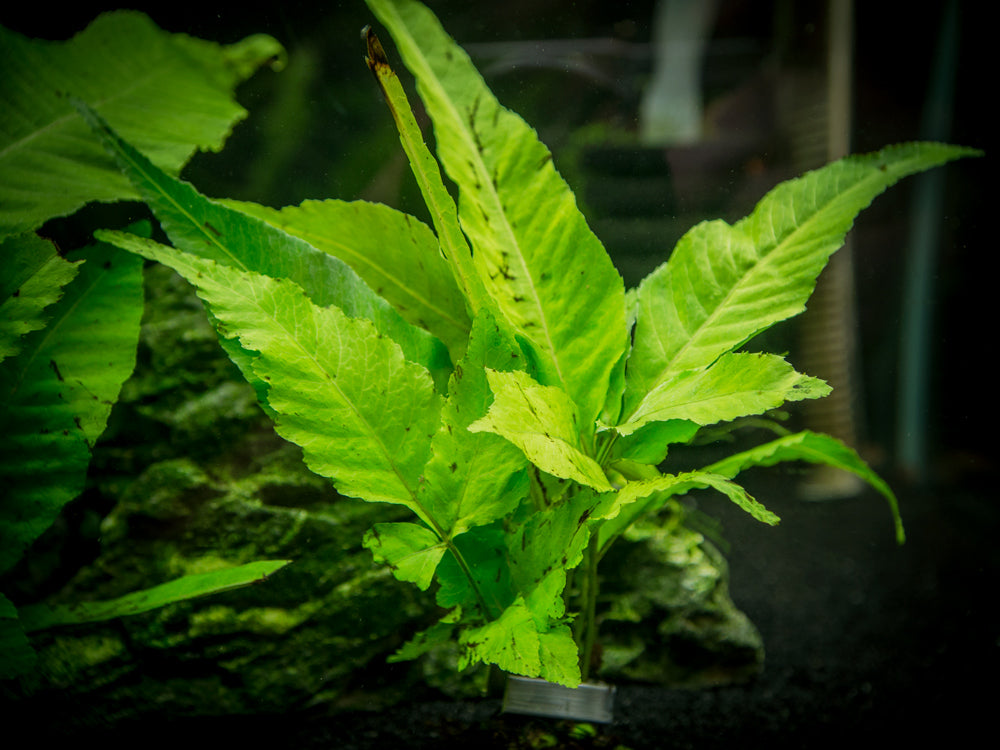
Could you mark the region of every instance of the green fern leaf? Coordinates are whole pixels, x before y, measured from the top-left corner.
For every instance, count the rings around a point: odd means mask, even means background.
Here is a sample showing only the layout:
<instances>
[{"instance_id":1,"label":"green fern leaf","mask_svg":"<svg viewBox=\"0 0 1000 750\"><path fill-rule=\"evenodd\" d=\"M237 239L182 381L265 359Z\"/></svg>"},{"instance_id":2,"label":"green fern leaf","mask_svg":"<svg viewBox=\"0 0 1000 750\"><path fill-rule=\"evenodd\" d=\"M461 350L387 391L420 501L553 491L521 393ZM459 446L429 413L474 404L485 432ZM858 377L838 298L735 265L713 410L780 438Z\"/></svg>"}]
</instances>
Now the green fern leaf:
<instances>
[{"instance_id":1,"label":"green fern leaf","mask_svg":"<svg viewBox=\"0 0 1000 750\"><path fill-rule=\"evenodd\" d=\"M577 207L572 193L552 165L551 155L534 132L519 116L500 106L463 50L450 39L428 8L408 0L367 0L370 7L390 31L405 62L417 80L418 91L433 122L440 161L459 189L459 218L470 241L482 281L508 321L530 344L541 384L561 387L578 406L581 429L588 433L603 408L612 372L627 345L623 281Z\"/></svg>"},{"instance_id":2,"label":"green fern leaf","mask_svg":"<svg viewBox=\"0 0 1000 750\"><path fill-rule=\"evenodd\" d=\"M134 199L139 195L96 141L69 101L70 94L92 104L160 167L176 174L197 148L219 150L234 124L247 115L233 97L234 87L265 62L284 53L273 38L258 34L228 47L161 30L141 13L125 11L101 15L79 35L66 42L32 40L0 27L0 235L32 230L51 217L68 215L88 202Z\"/></svg>"},{"instance_id":3,"label":"green fern leaf","mask_svg":"<svg viewBox=\"0 0 1000 750\"><path fill-rule=\"evenodd\" d=\"M104 429L109 414L122 385L134 368L142 308L141 259L107 246L98 245L70 255L70 260L84 260L80 271L57 303L48 309L48 325L23 337L19 354L0 363L0 480L4 488L4 501L0 506L0 572L18 560L31 542L51 524L63 505L81 492L92 447Z\"/></svg>"},{"instance_id":4,"label":"green fern leaf","mask_svg":"<svg viewBox=\"0 0 1000 750\"><path fill-rule=\"evenodd\" d=\"M629 434L651 422L664 422L670 420L686 420L702 426L762 413L788 402L825 396L832 390L824 381L797 373L784 359L775 355L751 353L727 353L709 367L699 370L681 371L658 383L639 404L628 423L615 427L619 433Z\"/></svg>"},{"instance_id":5,"label":"green fern leaf","mask_svg":"<svg viewBox=\"0 0 1000 750\"><path fill-rule=\"evenodd\" d=\"M897 541L901 544L905 541L905 534L896 498L890 487L868 466L854 450L839 440L830 436L810 431L798 433L782 437L760 446L728 457L708 467L708 471L731 478L750 466L770 466L780 462L797 460L831 466L855 474L883 495L888 502L893 519Z\"/></svg>"},{"instance_id":6,"label":"green fern leaf","mask_svg":"<svg viewBox=\"0 0 1000 750\"><path fill-rule=\"evenodd\" d=\"M339 308L316 306L296 283L236 269L121 232L99 232L98 236L146 257L169 265L192 283L209 308L222 336L237 338L245 351L254 353L250 363L256 377L269 385L268 401L275 414L277 433L303 447L305 461L314 472L332 479L341 493L370 501L398 503L408 507L435 531L437 522L424 511L417 496L418 479L429 454L429 442L440 422L441 401L426 370L406 360L397 344L379 333L368 320L348 318Z\"/></svg>"},{"instance_id":7,"label":"green fern leaf","mask_svg":"<svg viewBox=\"0 0 1000 750\"><path fill-rule=\"evenodd\" d=\"M408 322L429 332L446 344L454 361L458 361L464 353L469 338L470 324L465 303L433 232L421 221L385 205L363 201L347 202L333 199L324 201L311 200L278 210L243 202L225 201L226 205L256 216L346 263L380 296L390 303Z\"/></svg>"},{"instance_id":8,"label":"green fern leaf","mask_svg":"<svg viewBox=\"0 0 1000 750\"><path fill-rule=\"evenodd\" d=\"M31 233L26 233L6 238L0 244L0 361L21 352L21 336L45 326L43 311L61 297L63 289L78 273L78 264L70 263L57 254L54 244Z\"/></svg>"},{"instance_id":9,"label":"green fern leaf","mask_svg":"<svg viewBox=\"0 0 1000 750\"><path fill-rule=\"evenodd\" d=\"M628 363L625 421L629 421L658 386L686 370L704 368L770 326L803 311L818 276L832 254L840 247L857 214L885 189L903 177L977 152L970 149L931 143L915 143L890 147L873 154L849 157L782 184L766 195L750 216L732 226L720 221L703 222L682 237L669 260L648 276L639 287L639 305L633 352Z\"/></svg>"}]
</instances>

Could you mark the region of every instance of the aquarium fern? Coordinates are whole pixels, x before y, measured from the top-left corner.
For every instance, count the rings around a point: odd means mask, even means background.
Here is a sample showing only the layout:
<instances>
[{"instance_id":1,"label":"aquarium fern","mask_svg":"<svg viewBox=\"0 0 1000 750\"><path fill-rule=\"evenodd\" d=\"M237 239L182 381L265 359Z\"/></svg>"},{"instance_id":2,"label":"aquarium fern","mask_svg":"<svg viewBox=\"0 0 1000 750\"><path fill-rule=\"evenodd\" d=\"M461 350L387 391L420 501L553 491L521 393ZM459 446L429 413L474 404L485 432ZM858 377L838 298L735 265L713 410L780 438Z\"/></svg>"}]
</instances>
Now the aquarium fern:
<instances>
[{"instance_id":1,"label":"aquarium fern","mask_svg":"<svg viewBox=\"0 0 1000 750\"><path fill-rule=\"evenodd\" d=\"M840 161L774 188L745 220L704 222L693 228L638 287L629 291L532 128L496 100L470 61L427 8L412 0L367 0L393 39L433 122L437 159L428 151L399 81L374 31L366 31L367 62L386 100L433 225L378 204L316 200L280 210L207 198L165 170L83 94L71 100L155 215L173 246L125 231L99 231L99 240L174 268L197 289L224 347L250 383L280 435L301 446L306 463L351 498L406 507L411 520L373 525L363 542L400 579L433 591L444 616L401 648L395 659L412 659L446 642L458 646L460 667L482 662L573 687L589 677L601 558L634 521L652 516L682 493L714 489L766 524L779 519L734 480L748 467L800 460L837 467L862 477L887 498L898 541L905 537L893 493L850 448L832 437L806 432L784 436L694 471L670 471L668 451L693 439L698 429L767 412L788 402L822 397L831 390L821 380L798 372L780 355L745 351L748 340L802 311L819 274L863 207L900 178L977 152L935 143L904 144ZM442 170L457 190L457 204L445 184Z\"/></svg>"}]
</instances>

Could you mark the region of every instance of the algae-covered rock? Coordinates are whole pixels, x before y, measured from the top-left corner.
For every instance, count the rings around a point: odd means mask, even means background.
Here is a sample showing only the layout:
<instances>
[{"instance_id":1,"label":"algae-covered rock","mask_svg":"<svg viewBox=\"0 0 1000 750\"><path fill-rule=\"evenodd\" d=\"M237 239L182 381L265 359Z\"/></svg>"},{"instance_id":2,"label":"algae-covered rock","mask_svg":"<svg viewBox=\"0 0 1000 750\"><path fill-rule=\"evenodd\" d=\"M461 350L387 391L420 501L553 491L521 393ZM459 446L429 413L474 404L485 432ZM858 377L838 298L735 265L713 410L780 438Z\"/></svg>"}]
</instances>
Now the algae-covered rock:
<instances>
[{"instance_id":1,"label":"algae-covered rock","mask_svg":"<svg viewBox=\"0 0 1000 750\"><path fill-rule=\"evenodd\" d=\"M248 476L234 477L222 461L206 467L187 457L154 463L131 484L102 524L102 553L49 601L56 602L114 598L135 589L184 575L261 559L293 559L292 564L262 584L179 604L110 623L53 630L36 637L42 679L33 686L41 694L54 690L100 700L106 716L167 710L176 714L285 711L312 702L320 692L333 702L373 660L381 661L402 641L400 634L421 619L427 604L418 602L413 590L373 565L369 551L360 548L362 536L373 521L392 517L392 509L365 505L338 497L327 482L305 470L294 447L276 442L274 450Z\"/></svg>"},{"instance_id":2,"label":"algae-covered rock","mask_svg":"<svg viewBox=\"0 0 1000 750\"><path fill-rule=\"evenodd\" d=\"M677 522L664 527L643 526L632 528L603 561L605 580L601 597L609 601L600 623L603 652L602 676L606 679L629 679L677 686L698 687L743 681L758 673L763 663L763 645L759 632L745 614L734 605L728 594L728 567L721 553L704 536Z\"/></svg>"}]
</instances>

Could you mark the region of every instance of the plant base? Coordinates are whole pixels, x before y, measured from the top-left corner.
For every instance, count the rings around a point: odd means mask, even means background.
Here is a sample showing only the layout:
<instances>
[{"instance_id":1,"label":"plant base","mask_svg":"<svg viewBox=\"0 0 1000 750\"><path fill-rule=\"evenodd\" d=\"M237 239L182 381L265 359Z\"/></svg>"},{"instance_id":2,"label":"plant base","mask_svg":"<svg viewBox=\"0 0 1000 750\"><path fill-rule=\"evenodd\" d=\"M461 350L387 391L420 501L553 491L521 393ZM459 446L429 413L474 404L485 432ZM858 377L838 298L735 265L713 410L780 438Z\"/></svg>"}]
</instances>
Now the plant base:
<instances>
[{"instance_id":1,"label":"plant base","mask_svg":"<svg viewBox=\"0 0 1000 750\"><path fill-rule=\"evenodd\" d=\"M508 677L502 708L504 712L601 723L610 723L613 718L613 705L615 688L607 685L585 683L576 688L570 688L535 678L527 678L512 675Z\"/></svg>"}]
</instances>

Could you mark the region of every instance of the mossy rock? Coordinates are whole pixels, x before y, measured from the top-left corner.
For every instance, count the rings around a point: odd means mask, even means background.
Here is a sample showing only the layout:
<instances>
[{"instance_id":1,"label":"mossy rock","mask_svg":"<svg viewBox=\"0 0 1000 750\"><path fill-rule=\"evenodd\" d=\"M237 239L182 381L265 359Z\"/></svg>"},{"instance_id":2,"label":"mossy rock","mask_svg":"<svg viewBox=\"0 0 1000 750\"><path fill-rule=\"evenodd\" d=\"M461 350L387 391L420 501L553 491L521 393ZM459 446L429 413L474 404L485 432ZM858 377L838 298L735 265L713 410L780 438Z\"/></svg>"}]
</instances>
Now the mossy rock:
<instances>
[{"instance_id":1,"label":"mossy rock","mask_svg":"<svg viewBox=\"0 0 1000 750\"><path fill-rule=\"evenodd\" d=\"M759 673L764 661L763 641L754 624L733 604L728 591L728 567L722 554L704 536L677 522L661 527L648 526L631 529L602 562L604 581L601 597L609 602L601 615L602 677L611 681L624 679L686 687L702 687L746 681Z\"/></svg>"}]
</instances>

